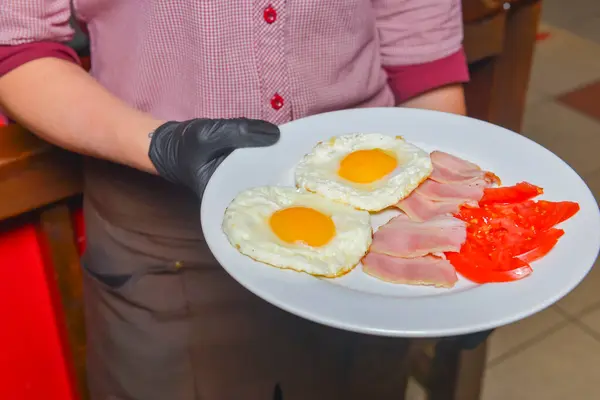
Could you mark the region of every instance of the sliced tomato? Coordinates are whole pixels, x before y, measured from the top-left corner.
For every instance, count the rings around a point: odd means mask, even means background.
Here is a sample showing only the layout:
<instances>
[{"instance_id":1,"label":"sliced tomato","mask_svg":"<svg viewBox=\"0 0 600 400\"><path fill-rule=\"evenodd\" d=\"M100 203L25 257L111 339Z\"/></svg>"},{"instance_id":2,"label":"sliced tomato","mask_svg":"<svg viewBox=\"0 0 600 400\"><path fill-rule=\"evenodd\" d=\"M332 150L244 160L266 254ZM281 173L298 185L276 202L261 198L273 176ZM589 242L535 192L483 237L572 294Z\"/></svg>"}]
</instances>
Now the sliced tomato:
<instances>
[{"instance_id":1,"label":"sliced tomato","mask_svg":"<svg viewBox=\"0 0 600 400\"><path fill-rule=\"evenodd\" d=\"M490 223L493 228L506 231L507 234L524 239L528 237L533 236L532 230L526 227L519 224L519 220L513 216L503 216L494 218Z\"/></svg>"},{"instance_id":2,"label":"sliced tomato","mask_svg":"<svg viewBox=\"0 0 600 400\"><path fill-rule=\"evenodd\" d=\"M523 267L525 264L520 260L514 258L513 253L510 249L498 248L489 254L489 258L492 265L492 270L505 271L509 271Z\"/></svg>"},{"instance_id":3,"label":"sliced tomato","mask_svg":"<svg viewBox=\"0 0 600 400\"><path fill-rule=\"evenodd\" d=\"M522 241L516 246L515 246L513 254L517 256L524 254L533 250L541 246L547 242L557 241L564 233L564 230L554 228L547 231L543 232L536 233Z\"/></svg>"},{"instance_id":4,"label":"sliced tomato","mask_svg":"<svg viewBox=\"0 0 600 400\"><path fill-rule=\"evenodd\" d=\"M490 217L490 213L483 208L467 206L463 206L455 216L456 217L472 225L480 225L486 223Z\"/></svg>"},{"instance_id":5,"label":"sliced tomato","mask_svg":"<svg viewBox=\"0 0 600 400\"><path fill-rule=\"evenodd\" d=\"M498 282L508 282L521 279L531 274L532 270L530 266L525 262L519 260L515 263L518 267L511 269L501 270L490 268L490 261L483 256L472 253L465 254L461 253L446 253L446 257L455 268L457 272L467 279L480 284Z\"/></svg>"},{"instance_id":6,"label":"sliced tomato","mask_svg":"<svg viewBox=\"0 0 600 400\"><path fill-rule=\"evenodd\" d=\"M533 198L543 193L543 189L539 187L526 182L521 182L513 186L492 188L485 188L483 196L479 203L480 205L492 203L509 204L519 203Z\"/></svg>"},{"instance_id":7,"label":"sliced tomato","mask_svg":"<svg viewBox=\"0 0 600 400\"><path fill-rule=\"evenodd\" d=\"M487 189L479 207L463 206L455 216L467 223L467 239L459 253L446 253L447 257L459 273L468 279L478 283L505 282L520 279L530 274L532 270L529 264L543 257L551 251L564 233L562 229L553 228L558 224L570 218L579 211L579 204L571 202L536 201L532 199L544 191L540 188L524 181L512 187Z\"/></svg>"},{"instance_id":8,"label":"sliced tomato","mask_svg":"<svg viewBox=\"0 0 600 400\"><path fill-rule=\"evenodd\" d=\"M552 250L560 238L565 232L561 229L557 229L553 228L539 235L532 241L533 247L529 249L521 254L517 255L517 258L527 263L533 262L545 256Z\"/></svg>"},{"instance_id":9,"label":"sliced tomato","mask_svg":"<svg viewBox=\"0 0 600 400\"><path fill-rule=\"evenodd\" d=\"M579 203L564 201L566 202L551 202L542 200L536 202L532 205L521 207L519 210L519 214L537 231L545 231L574 216L580 209Z\"/></svg>"},{"instance_id":10,"label":"sliced tomato","mask_svg":"<svg viewBox=\"0 0 600 400\"><path fill-rule=\"evenodd\" d=\"M528 229L532 229L536 231L545 231L570 218L576 214L581 207L575 202L563 201L565 202L535 201L530 200L516 204L486 204L477 212L477 216L481 219L487 220L499 218L500 216L510 218L519 226ZM461 210L459 214L465 213L465 215L476 213L472 211ZM465 218L460 218L467 222Z\"/></svg>"}]
</instances>

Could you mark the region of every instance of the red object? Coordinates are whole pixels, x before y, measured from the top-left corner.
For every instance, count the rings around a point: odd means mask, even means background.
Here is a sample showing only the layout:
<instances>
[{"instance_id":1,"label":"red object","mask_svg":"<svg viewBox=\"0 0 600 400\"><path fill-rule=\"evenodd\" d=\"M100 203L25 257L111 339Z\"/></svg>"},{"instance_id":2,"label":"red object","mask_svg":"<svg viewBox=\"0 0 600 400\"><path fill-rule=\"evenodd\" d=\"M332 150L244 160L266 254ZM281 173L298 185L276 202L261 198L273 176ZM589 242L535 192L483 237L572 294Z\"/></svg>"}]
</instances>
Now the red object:
<instances>
[{"instance_id":1,"label":"red object","mask_svg":"<svg viewBox=\"0 0 600 400\"><path fill-rule=\"evenodd\" d=\"M524 222L530 229L534 229L539 232L547 230L562 222L567 220L577 213L579 211L580 207L578 203L566 201L562 202L552 202L541 200L536 202L527 202L518 206L519 212L526 221Z\"/></svg>"},{"instance_id":2,"label":"red object","mask_svg":"<svg viewBox=\"0 0 600 400\"><path fill-rule=\"evenodd\" d=\"M552 35L548 32L538 32L536 36L536 41L543 41L549 38Z\"/></svg>"},{"instance_id":3,"label":"red object","mask_svg":"<svg viewBox=\"0 0 600 400\"><path fill-rule=\"evenodd\" d=\"M447 253L448 260L453 264L458 272L466 278L478 283L503 282L521 279L533 272L529 264L545 256L553 248L564 233L562 229L553 228L558 224L570 218L579 211L579 204L571 202L534 201L530 199L542 192L542 188L523 182L511 187L499 188L486 192L488 204L480 203L480 207L462 207L456 217L468 223L467 238L459 253Z\"/></svg>"},{"instance_id":4,"label":"red object","mask_svg":"<svg viewBox=\"0 0 600 400\"><path fill-rule=\"evenodd\" d=\"M527 263L533 262L541 258L547 254L556 244L560 238L565 232L561 229L555 229L553 228L541 234L538 238L534 239L534 245L530 247L532 247L532 249L516 257Z\"/></svg>"},{"instance_id":5,"label":"red object","mask_svg":"<svg viewBox=\"0 0 600 400\"><path fill-rule=\"evenodd\" d=\"M538 196L543 193L543 189L526 182L521 182L513 186L492 188L484 188L484 193L482 198L479 202L479 204L501 203L506 204L520 203Z\"/></svg>"},{"instance_id":6,"label":"red object","mask_svg":"<svg viewBox=\"0 0 600 400\"><path fill-rule=\"evenodd\" d=\"M388 83L394 94L396 103L400 103L433 89L447 85L457 83L465 83L469 81L469 74L466 57L463 48L461 50L442 58L429 62L415 64L411 65L391 66L383 66L388 75Z\"/></svg>"},{"instance_id":7,"label":"red object","mask_svg":"<svg viewBox=\"0 0 600 400\"><path fill-rule=\"evenodd\" d=\"M73 227L75 236L75 239L80 256L84 253L86 245L85 234L85 226L82 207L77 209L72 212Z\"/></svg>"},{"instance_id":8,"label":"red object","mask_svg":"<svg viewBox=\"0 0 600 400\"><path fill-rule=\"evenodd\" d=\"M284 104L284 100L283 97L276 93L272 98L271 101L271 105L274 110L278 110L282 108Z\"/></svg>"},{"instance_id":9,"label":"red object","mask_svg":"<svg viewBox=\"0 0 600 400\"><path fill-rule=\"evenodd\" d=\"M74 50L64 44L50 41L44 42L36 42L32 43L27 43L15 46L0 46L0 77L25 63L38 59L48 57L52 57L74 62L79 63L79 58Z\"/></svg>"},{"instance_id":10,"label":"red object","mask_svg":"<svg viewBox=\"0 0 600 400\"><path fill-rule=\"evenodd\" d=\"M481 255L469 251L465 252L461 251L460 253L447 253L447 258L459 274L472 281L479 284L497 282L507 282L517 280L527 276L532 272L531 267L525 263L510 270L499 270L488 267L489 262Z\"/></svg>"},{"instance_id":11,"label":"red object","mask_svg":"<svg viewBox=\"0 0 600 400\"><path fill-rule=\"evenodd\" d=\"M81 60L81 65L86 71L90 71L91 67L91 61L89 56L87 57L82 57Z\"/></svg>"},{"instance_id":12,"label":"red object","mask_svg":"<svg viewBox=\"0 0 600 400\"><path fill-rule=\"evenodd\" d=\"M0 332L0 399L13 400L74 400L78 398L76 393L62 316L53 275L49 265L45 260L35 227L30 224L13 230L0 232L0 318L2 325Z\"/></svg>"},{"instance_id":13,"label":"red object","mask_svg":"<svg viewBox=\"0 0 600 400\"><path fill-rule=\"evenodd\" d=\"M277 13L275 9L271 6L269 5L264 11L263 16L265 21L269 24L271 24L275 22L277 18Z\"/></svg>"}]
</instances>

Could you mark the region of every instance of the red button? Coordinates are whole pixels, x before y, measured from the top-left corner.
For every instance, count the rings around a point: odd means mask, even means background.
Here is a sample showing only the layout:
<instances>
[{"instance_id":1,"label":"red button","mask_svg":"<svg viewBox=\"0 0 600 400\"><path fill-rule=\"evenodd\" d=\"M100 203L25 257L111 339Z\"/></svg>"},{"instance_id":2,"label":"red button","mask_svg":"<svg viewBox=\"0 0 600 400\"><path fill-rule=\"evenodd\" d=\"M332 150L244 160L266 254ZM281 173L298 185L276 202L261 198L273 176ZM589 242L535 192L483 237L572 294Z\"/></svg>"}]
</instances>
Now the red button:
<instances>
[{"instance_id":1,"label":"red button","mask_svg":"<svg viewBox=\"0 0 600 400\"><path fill-rule=\"evenodd\" d=\"M279 94L275 94L272 98L271 101L271 105L273 109L278 110L282 108L284 104L284 99Z\"/></svg>"},{"instance_id":2,"label":"red button","mask_svg":"<svg viewBox=\"0 0 600 400\"><path fill-rule=\"evenodd\" d=\"M264 11L264 20L269 24L271 24L275 22L277 18L277 13L275 9L271 6L268 6Z\"/></svg>"}]
</instances>

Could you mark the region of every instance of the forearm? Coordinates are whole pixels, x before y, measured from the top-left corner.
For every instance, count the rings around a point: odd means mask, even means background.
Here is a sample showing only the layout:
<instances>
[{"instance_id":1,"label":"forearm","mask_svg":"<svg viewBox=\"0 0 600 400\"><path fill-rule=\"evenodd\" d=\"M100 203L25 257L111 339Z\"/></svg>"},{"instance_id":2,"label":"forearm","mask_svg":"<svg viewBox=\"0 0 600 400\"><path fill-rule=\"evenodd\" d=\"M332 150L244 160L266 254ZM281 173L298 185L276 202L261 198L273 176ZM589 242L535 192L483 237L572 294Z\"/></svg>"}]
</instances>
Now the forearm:
<instances>
[{"instance_id":1,"label":"forearm","mask_svg":"<svg viewBox=\"0 0 600 400\"><path fill-rule=\"evenodd\" d=\"M415 108L426 109L464 115L466 115L466 109L463 86L460 84L455 84L435 89L421 94L402 103L399 106L411 108Z\"/></svg>"},{"instance_id":2,"label":"forearm","mask_svg":"<svg viewBox=\"0 0 600 400\"><path fill-rule=\"evenodd\" d=\"M162 123L148 114L135 110L108 92L80 67L67 61L53 58L43 58L24 64L0 78L0 106L14 119L45 140L69 150L127 165L151 173L156 172L148 156L149 141L148 134Z\"/></svg>"}]
</instances>

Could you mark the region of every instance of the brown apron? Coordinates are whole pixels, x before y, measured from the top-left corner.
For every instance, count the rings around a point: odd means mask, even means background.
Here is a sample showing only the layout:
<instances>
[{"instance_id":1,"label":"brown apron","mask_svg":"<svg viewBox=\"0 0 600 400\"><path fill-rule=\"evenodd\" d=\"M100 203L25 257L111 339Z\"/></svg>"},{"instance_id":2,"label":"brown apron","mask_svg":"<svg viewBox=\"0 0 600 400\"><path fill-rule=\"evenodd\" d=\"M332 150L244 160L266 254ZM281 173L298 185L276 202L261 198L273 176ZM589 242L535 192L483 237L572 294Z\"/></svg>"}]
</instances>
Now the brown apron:
<instances>
[{"instance_id":1,"label":"brown apron","mask_svg":"<svg viewBox=\"0 0 600 400\"><path fill-rule=\"evenodd\" d=\"M203 242L167 239L126 230L107 223L89 203L85 204L88 246L84 261L84 284L87 320L89 385L93 400L333 400L393 400L402 399L405 383L406 341L365 336L336 330L303 320L266 303L239 285L216 263Z\"/></svg>"}]
</instances>

